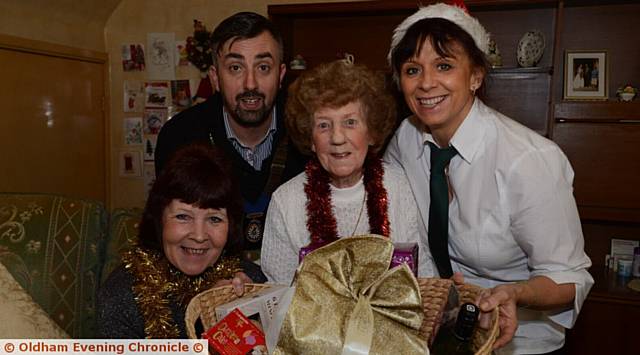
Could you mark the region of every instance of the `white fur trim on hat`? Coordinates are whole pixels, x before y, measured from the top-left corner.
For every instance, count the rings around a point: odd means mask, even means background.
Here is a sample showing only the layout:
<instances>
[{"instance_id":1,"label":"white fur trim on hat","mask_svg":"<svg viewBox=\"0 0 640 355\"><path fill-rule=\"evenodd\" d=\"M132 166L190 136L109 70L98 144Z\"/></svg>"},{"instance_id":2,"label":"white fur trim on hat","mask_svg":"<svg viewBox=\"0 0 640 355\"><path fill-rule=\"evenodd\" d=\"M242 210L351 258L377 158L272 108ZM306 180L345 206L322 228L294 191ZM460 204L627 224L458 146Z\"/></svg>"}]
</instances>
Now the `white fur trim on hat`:
<instances>
[{"instance_id":1,"label":"white fur trim on hat","mask_svg":"<svg viewBox=\"0 0 640 355\"><path fill-rule=\"evenodd\" d=\"M489 34L476 18L473 17L459 7L442 3L439 3L421 8L415 13L407 18L394 30L390 49L387 60L391 66L391 61L392 53L405 35L407 30L414 24L422 19L431 18L442 18L450 21L458 25L472 37L476 45L483 53L488 54L489 49Z\"/></svg>"}]
</instances>

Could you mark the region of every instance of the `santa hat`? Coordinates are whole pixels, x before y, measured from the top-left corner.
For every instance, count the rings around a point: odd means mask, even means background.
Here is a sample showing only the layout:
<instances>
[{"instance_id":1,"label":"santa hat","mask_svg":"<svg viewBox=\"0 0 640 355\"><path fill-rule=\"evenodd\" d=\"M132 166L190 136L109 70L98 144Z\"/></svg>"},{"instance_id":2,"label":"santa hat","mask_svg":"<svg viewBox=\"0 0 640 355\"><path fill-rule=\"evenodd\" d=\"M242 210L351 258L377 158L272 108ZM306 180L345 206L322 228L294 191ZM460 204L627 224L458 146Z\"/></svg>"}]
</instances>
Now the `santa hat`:
<instances>
[{"instance_id":1,"label":"santa hat","mask_svg":"<svg viewBox=\"0 0 640 355\"><path fill-rule=\"evenodd\" d=\"M490 38L489 34L476 18L472 17L469 13L463 1L453 1L453 5L442 3L435 4L420 8L417 12L405 19L394 31L392 38L390 50L387 59L391 65L391 61L392 53L398 45L405 35L407 30L414 24L422 19L431 18L440 18L448 20L456 24L468 33L473 39L476 45L483 53L488 54L489 50L489 42Z\"/></svg>"}]
</instances>

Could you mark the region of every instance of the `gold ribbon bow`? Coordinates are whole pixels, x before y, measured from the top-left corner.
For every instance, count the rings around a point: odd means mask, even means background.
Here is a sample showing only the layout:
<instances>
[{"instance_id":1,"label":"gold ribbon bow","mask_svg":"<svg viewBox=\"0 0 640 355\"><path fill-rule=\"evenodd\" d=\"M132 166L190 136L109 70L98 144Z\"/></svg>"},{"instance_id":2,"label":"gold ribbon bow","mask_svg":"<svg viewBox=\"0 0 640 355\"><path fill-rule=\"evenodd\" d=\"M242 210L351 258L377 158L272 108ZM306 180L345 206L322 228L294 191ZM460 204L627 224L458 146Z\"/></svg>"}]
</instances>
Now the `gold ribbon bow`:
<instances>
[{"instance_id":1,"label":"gold ribbon bow","mask_svg":"<svg viewBox=\"0 0 640 355\"><path fill-rule=\"evenodd\" d=\"M275 354L423 354L427 351L426 340L421 337L419 331L423 318L422 301L417 281L406 264L389 270L393 249L392 243L386 238L372 235L340 239L306 256L298 271L294 296L282 326Z\"/></svg>"}]
</instances>

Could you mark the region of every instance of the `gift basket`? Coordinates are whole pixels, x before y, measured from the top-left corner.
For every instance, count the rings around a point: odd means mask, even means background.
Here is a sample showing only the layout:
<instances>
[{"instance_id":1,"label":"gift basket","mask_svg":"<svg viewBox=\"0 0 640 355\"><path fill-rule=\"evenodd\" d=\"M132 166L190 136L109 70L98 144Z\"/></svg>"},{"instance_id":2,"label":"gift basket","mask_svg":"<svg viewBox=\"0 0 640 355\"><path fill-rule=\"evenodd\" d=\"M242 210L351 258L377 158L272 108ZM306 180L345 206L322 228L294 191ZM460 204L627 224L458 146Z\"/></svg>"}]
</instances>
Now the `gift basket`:
<instances>
[{"instance_id":1,"label":"gift basket","mask_svg":"<svg viewBox=\"0 0 640 355\"><path fill-rule=\"evenodd\" d=\"M460 305L466 302L474 302L483 289L469 284L455 286L450 279L424 278L416 279L406 265L387 270L392 257L393 245L385 238L363 236L343 239L348 242L319 249L308 256L317 255L318 264L312 265L313 258L306 257L298 272L295 292L282 326L275 354L300 353L301 348L306 353L332 353L351 343L358 345L364 344L370 353L389 353L389 338L398 341L405 347L403 353L424 353L424 348L432 339L442 318L446 303L452 300ZM208 290L194 297L187 308L185 319L189 338L198 338L193 326L199 317L206 331L216 323L215 308L236 298L231 285ZM477 328L472 339L473 348L476 354L490 354L498 332L498 309L491 313L490 329ZM246 284L245 294L255 293L271 285ZM318 345L316 339L322 339L327 343ZM452 288L456 293L451 297Z\"/></svg>"},{"instance_id":2,"label":"gift basket","mask_svg":"<svg viewBox=\"0 0 640 355\"><path fill-rule=\"evenodd\" d=\"M200 338L199 334L196 334L195 325L199 318L205 330L210 329L217 321L215 310L218 306L228 303L238 298L230 284L225 286L215 287L208 290L204 291L193 297L188 306L185 313L185 320L188 338L195 339ZM271 285L263 284L255 284L247 283L245 286L245 296L254 294L263 289L269 288Z\"/></svg>"},{"instance_id":3,"label":"gift basket","mask_svg":"<svg viewBox=\"0 0 640 355\"><path fill-rule=\"evenodd\" d=\"M418 281L423 302L424 315L425 315L421 328L421 333L428 339L432 338L434 326L440 319L442 306L446 298L450 285L453 285L453 281L449 279L431 278L419 278ZM471 341L476 355L484 355L491 354L493 345L499 333L498 314L499 311L496 307L491 314L490 329L483 329L478 326ZM470 302L474 303L483 288L470 284L465 284L461 285L454 285L458 292L458 304L460 305L466 302Z\"/></svg>"}]
</instances>

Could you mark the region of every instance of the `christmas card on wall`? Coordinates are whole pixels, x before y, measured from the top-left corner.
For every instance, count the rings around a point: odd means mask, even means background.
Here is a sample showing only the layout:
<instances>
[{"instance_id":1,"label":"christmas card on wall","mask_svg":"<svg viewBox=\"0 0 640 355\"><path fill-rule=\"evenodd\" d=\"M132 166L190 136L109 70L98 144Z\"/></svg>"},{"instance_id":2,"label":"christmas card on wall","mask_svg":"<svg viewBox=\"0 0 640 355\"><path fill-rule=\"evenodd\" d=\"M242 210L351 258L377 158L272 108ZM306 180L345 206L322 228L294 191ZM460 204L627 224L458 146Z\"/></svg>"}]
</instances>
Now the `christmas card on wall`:
<instances>
[{"instance_id":1,"label":"christmas card on wall","mask_svg":"<svg viewBox=\"0 0 640 355\"><path fill-rule=\"evenodd\" d=\"M143 152L144 158L144 162L149 161L153 162L154 160L155 148L156 150L157 135L145 135L144 138Z\"/></svg>"}]
</instances>

